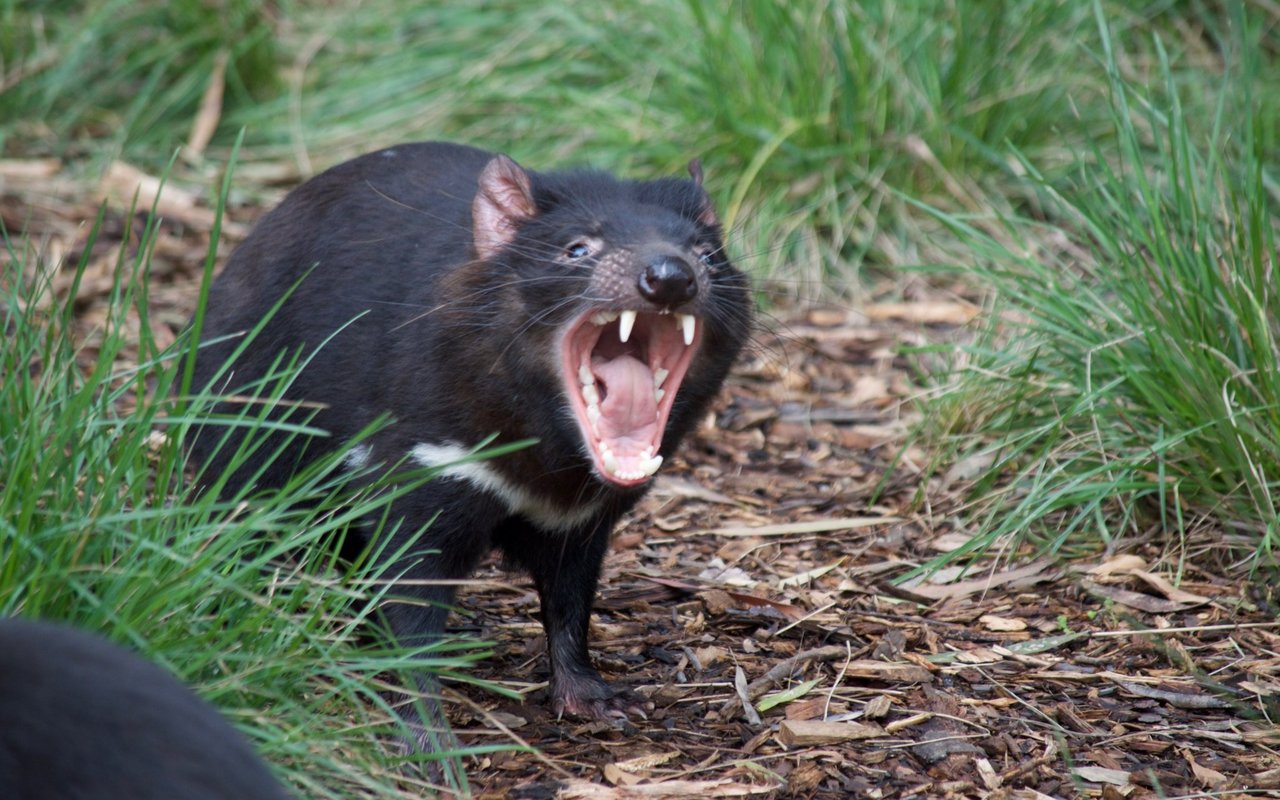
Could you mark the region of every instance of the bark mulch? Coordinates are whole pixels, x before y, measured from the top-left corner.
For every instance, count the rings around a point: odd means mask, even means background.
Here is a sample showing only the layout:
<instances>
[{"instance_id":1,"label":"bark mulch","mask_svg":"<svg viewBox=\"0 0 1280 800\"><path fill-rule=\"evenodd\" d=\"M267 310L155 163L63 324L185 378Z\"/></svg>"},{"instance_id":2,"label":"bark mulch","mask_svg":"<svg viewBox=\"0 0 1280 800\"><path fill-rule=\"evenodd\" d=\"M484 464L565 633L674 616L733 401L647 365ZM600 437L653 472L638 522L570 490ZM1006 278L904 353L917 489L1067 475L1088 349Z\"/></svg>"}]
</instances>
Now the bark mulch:
<instances>
[{"instance_id":1,"label":"bark mulch","mask_svg":"<svg viewBox=\"0 0 1280 800\"><path fill-rule=\"evenodd\" d=\"M474 793L484 798L840 798L1280 797L1280 632L1270 594L1243 579L1168 560L1158 542L1131 542L1121 551L1067 564L992 556L967 569L899 580L970 536L956 517L966 483L963 463L936 474L925 472L932 455L908 441L920 390L916 364L903 347L952 341L977 311L960 295L919 287L903 302L808 310L765 325L706 420L614 539L593 622L593 657L605 676L650 710L621 727L553 717L545 703L545 662L535 594L527 581L486 566L487 586L465 590L455 625L496 642L494 655L480 663L476 676L521 694L520 701L464 685L452 687L451 714L465 744L522 743L531 749L484 754L468 763ZM0 216L9 232L26 231L46 253L76 260L96 195L57 177L57 165L0 164ZM162 343L182 327L190 312L210 230L207 198L174 185L153 264L152 332ZM111 211L76 303L86 335L100 319L118 242L137 233L139 222ZM262 207L235 208L221 250L224 257ZM107 195L129 195L108 181Z\"/></svg>"}]
</instances>

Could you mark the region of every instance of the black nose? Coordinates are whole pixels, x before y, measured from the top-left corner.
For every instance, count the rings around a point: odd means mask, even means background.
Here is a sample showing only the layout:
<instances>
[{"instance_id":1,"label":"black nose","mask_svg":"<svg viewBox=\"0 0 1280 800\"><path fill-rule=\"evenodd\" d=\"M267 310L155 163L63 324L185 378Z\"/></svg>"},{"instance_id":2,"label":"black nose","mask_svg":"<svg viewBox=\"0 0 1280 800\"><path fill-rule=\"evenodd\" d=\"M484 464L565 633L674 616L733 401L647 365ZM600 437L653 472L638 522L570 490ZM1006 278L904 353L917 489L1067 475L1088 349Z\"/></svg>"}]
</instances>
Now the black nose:
<instances>
[{"instance_id":1,"label":"black nose","mask_svg":"<svg viewBox=\"0 0 1280 800\"><path fill-rule=\"evenodd\" d=\"M668 256L659 256L648 265L638 278L638 289L644 298L660 307L673 308L694 298L697 293L697 280L693 269L682 260Z\"/></svg>"}]
</instances>

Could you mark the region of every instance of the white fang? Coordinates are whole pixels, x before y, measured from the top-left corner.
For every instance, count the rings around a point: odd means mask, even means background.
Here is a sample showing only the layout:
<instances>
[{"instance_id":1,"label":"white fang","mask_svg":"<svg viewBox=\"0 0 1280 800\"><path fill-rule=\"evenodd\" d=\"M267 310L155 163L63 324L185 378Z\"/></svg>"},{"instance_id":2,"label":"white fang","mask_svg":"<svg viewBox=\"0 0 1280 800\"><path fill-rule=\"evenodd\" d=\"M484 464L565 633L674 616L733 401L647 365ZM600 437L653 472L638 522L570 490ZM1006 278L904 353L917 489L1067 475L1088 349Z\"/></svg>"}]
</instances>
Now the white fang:
<instances>
[{"instance_id":1,"label":"white fang","mask_svg":"<svg viewBox=\"0 0 1280 800\"><path fill-rule=\"evenodd\" d=\"M619 338L622 343L626 343L629 339L635 322L637 317L637 312L634 310L625 310L619 313Z\"/></svg>"}]
</instances>

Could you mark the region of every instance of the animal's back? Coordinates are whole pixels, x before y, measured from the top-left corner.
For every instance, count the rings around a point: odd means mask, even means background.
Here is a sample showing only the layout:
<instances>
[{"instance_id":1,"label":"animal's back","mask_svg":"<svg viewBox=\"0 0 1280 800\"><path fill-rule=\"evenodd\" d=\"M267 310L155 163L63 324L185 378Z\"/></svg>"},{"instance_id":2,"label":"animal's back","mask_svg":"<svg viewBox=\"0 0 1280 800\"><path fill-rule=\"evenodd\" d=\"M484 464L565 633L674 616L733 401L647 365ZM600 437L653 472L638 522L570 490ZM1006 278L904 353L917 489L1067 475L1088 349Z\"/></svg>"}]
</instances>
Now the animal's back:
<instances>
[{"instance_id":1,"label":"animal's back","mask_svg":"<svg viewBox=\"0 0 1280 800\"><path fill-rule=\"evenodd\" d=\"M430 313L439 276L472 256L471 205L478 175L492 155L474 148L446 143L414 143L378 151L336 166L299 187L260 221L251 237L234 253L210 291L204 323L205 338L222 339L200 347L193 387L236 391L246 379L259 378L275 369L283 351L309 363L293 377L285 398L306 399L303 406L288 412L290 421L306 421L332 434L326 441L309 443L313 451L335 447L386 412L389 357L404 326L414 325L419 341L434 323ZM219 443L226 429L214 424L194 438L190 449L209 474L216 475L226 468L231 450ZM283 457L270 464L258 485L279 486L304 459ZM229 368L223 365L265 317L267 322ZM220 404L219 411L236 415L246 408L233 402ZM250 458L242 473L251 474L260 465L260 458ZM257 387L240 395L262 396L271 391ZM260 409L249 403L251 415Z\"/></svg>"}]
</instances>

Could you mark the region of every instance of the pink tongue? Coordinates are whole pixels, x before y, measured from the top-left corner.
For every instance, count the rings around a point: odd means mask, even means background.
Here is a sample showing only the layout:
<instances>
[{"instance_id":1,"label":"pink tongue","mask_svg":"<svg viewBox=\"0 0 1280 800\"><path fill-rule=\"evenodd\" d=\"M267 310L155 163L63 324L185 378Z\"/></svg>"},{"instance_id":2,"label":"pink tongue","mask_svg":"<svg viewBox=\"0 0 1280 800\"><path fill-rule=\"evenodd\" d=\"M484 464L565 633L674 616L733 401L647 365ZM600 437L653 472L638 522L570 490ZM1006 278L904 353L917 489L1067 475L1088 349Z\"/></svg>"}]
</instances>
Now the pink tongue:
<instances>
[{"instance_id":1,"label":"pink tongue","mask_svg":"<svg viewBox=\"0 0 1280 800\"><path fill-rule=\"evenodd\" d=\"M606 395L600 405L602 418L598 427L599 433L607 440L631 439L634 447L641 449L652 444L656 428L657 406L654 394L653 377L647 365L630 356L622 355L608 360L598 359L593 361L592 370L606 386Z\"/></svg>"}]
</instances>

